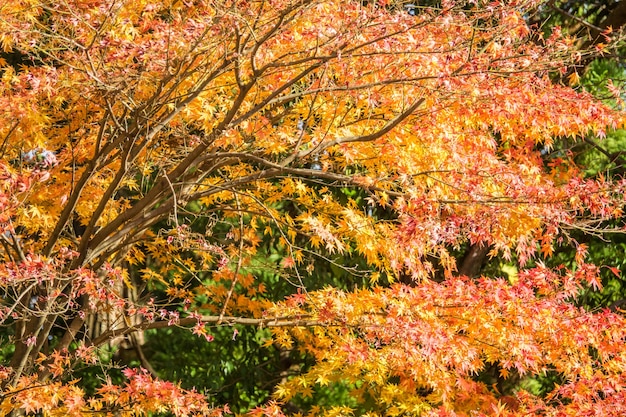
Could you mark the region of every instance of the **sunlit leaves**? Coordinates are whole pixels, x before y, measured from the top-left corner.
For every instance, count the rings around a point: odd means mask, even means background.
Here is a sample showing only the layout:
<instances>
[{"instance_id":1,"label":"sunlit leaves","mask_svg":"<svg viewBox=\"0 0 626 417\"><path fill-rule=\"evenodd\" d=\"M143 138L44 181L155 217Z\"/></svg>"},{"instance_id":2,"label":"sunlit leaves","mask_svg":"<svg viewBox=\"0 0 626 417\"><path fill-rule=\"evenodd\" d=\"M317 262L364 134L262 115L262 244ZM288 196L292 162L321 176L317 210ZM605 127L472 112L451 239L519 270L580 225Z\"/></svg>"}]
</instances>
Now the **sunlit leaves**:
<instances>
[{"instance_id":1,"label":"sunlit leaves","mask_svg":"<svg viewBox=\"0 0 626 417\"><path fill-rule=\"evenodd\" d=\"M110 349L148 329L180 325L206 341L215 340L210 326L241 324L276 327L273 341L279 349L300 351L316 362L308 371L277 381L276 399L311 398L320 387L344 386L372 415L500 413L519 411L473 377L489 366L498 366L501 377L558 372L567 383L552 393L553 402L519 394L520 412L559 412L559 400L575 413L584 383L624 385L619 376L623 318L608 312L590 314L567 303L582 286L600 287L597 267L585 263L586 247L569 236L571 228L601 234L604 222L622 215L626 182L605 177L586 181L568 153L547 162L541 151L552 148L554 137L579 138L624 126L624 117L585 94L552 82L549 75L575 60L571 40L555 31L547 40L533 34L522 18L539 2L449 2L411 14L388 2L267 0L178 2L88 0L61 2L15 1L0 8L1 49L23 55L24 66L1 62L0 97L0 230L2 239L3 325L11 326L15 353L3 374L4 408L21 407L26 412L216 414L201 395L161 380L146 371L128 368L113 382L107 356L102 352L102 379L90 397L71 379L76 362L93 362L96 349L110 344ZM499 279L457 277L456 253L469 245L483 246L521 267L513 284ZM548 270L539 264L563 243L577 246L576 270ZM311 408L311 414L344 415L354 411L349 405ZM281 415L280 403L267 403L250 413ZM404 282L384 288L358 287L369 278L372 283ZM351 292L332 288L310 292L331 282ZM342 283L334 275L364 279Z\"/></svg>"},{"instance_id":2,"label":"sunlit leaves","mask_svg":"<svg viewBox=\"0 0 626 417\"><path fill-rule=\"evenodd\" d=\"M597 378L601 372L624 360L620 347L623 334L623 317L609 312L594 314L572 306L566 301L586 279L578 272L563 271L559 275L542 267L524 272L515 285L502 280L482 279L476 282L461 278L450 279L441 284L426 281L412 287L398 285L391 288L345 293L330 289L309 295L308 303L297 306L288 302L279 311L318 316L324 330L295 329L291 331L276 330L277 339L288 346L288 334L318 358L318 364L302 377L319 388L331 383L346 382L356 384L353 395L374 394L374 409L390 407L421 407L424 411L444 407L462 413L470 403L487 414L498 401L498 394L473 381L471 377L490 364L498 364L504 379L512 372L522 376L557 371L568 383L556 389L552 396L567 403L573 398L578 405L581 382ZM279 398L292 396L301 386L295 379L276 393ZM607 401L596 398L598 409L612 409L616 396ZM522 395L522 406L534 408L542 401ZM617 375L614 383L622 389L624 383ZM573 406L566 415L575 415Z\"/></svg>"}]
</instances>

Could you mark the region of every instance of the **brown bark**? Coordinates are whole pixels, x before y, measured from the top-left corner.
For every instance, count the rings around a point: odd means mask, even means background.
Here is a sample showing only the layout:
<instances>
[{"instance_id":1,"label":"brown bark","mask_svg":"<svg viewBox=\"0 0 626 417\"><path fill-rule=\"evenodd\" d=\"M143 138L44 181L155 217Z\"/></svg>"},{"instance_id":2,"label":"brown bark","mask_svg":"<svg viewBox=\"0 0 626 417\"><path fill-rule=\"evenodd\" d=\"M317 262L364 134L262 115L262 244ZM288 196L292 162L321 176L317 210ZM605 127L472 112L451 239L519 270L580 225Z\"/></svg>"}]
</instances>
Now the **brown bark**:
<instances>
[{"instance_id":1,"label":"brown bark","mask_svg":"<svg viewBox=\"0 0 626 417\"><path fill-rule=\"evenodd\" d=\"M484 245L475 244L470 246L458 268L459 275L464 275L473 278L478 277L485 262L491 247Z\"/></svg>"},{"instance_id":2,"label":"brown bark","mask_svg":"<svg viewBox=\"0 0 626 417\"><path fill-rule=\"evenodd\" d=\"M600 23L599 28L606 29L610 27L615 31L616 31L623 27L626 23L626 1L620 1L604 20ZM591 34L595 36L593 43L601 42L602 40L599 33L593 34Z\"/></svg>"}]
</instances>

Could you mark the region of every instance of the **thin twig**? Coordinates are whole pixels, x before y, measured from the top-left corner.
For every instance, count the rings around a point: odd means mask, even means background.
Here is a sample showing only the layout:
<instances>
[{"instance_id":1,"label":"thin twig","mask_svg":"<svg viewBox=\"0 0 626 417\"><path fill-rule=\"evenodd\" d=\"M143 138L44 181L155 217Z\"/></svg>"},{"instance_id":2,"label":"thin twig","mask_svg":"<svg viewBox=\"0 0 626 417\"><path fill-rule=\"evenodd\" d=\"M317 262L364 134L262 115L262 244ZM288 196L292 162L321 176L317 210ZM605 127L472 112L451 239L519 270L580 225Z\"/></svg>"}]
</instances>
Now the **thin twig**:
<instances>
[{"instance_id":1,"label":"thin twig","mask_svg":"<svg viewBox=\"0 0 626 417\"><path fill-rule=\"evenodd\" d=\"M240 210L241 208L239 198L237 193L233 192L237 208L239 212L239 229L240 227L239 236L239 251L237 263L234 273L232 282L225 301L221 311L219 317L217 324L218 326L222 323L228 304L231 298L238 280L238 276L241 268L243 253L243 242L244 244L243 236L244 230L243 215Z\"/></svg>"}]
</instances>

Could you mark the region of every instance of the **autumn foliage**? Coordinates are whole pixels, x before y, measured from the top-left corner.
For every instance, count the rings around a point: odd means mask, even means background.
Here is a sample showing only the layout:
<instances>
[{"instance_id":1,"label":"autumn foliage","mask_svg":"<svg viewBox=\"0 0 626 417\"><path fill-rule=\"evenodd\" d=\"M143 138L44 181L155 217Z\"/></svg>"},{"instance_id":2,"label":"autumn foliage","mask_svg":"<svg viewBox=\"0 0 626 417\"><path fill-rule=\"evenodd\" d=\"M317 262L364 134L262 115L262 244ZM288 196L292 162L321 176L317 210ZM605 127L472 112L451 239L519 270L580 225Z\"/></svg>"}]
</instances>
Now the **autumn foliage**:
<instances>
[{"instance_id":1,"label":"autumn foliage","mask_svg":"<svg viewBox=\"0 0 626 417\"><path fill-rule=\"evenodd\" d=\"M557 138L605 137L607 131L624 127L625 115L556 80L579 56L572 40L555 31L546 37L523 20L541 1L446 1L408 11L403 3L324 0L64 0L14 0L0 4L0 151L1 319L7 362L0 369L0 415L41 412L47 415L142 415L166 411L178 415L219 415L229 410L197 391L183 389L145 369L123 368L121 380L108 376L113 367L109 353L122 343L141 344L143 330L182 326L210 343L215 326L259 326L273 329L272 343L280 349L295 349L315 359L313 365L276 385L273 400L250 411L251 415L282 415L290 401L339 384L369 415L621 416L626 408L626 321L621 311L587 311L574 303L581 288L599 288L599 266L585 263L586 245L575 240L572 231L602 234L607 221L622 216L626 182L619 178L585 178L566 150L547 158ZM469 277L458 274L458 259L468 247L481 247L520 269L515 277ZM542 397L521 389L505 395L479 378L490 367L503 380L557 374L560 382ZM313 290L317 272L331 267L367 276L367 285ZM290 291L286 297L270 293L258 266L270 250L281 258L270 267ZM100 385L87 392L73 372L80 363L101 366ZM575 268L544 266L558 246L576 247ZM357 408L342 404L299 411L313 415L346 415Z\"/></svg>"}]
</instances>

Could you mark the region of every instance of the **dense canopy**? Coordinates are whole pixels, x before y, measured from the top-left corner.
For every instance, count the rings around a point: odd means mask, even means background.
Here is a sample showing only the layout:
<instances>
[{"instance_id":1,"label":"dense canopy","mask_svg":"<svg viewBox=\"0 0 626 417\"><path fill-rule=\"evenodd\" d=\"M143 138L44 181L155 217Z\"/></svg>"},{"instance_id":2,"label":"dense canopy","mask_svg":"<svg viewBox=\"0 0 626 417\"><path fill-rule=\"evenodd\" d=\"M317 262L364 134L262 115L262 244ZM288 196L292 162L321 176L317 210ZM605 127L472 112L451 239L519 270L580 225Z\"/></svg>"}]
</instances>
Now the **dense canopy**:
<instances>
[{"instance_id":1,"label":"dense canopy","mask_svg":"<svg viewBox=\"0 0 626 417\"><path fill-rule=\"evenodd\" d=\"M548 37L526 23L541 1L446 1L430 6L344 0L14 0L0 6L0 173L1 291L2 353L0 414L42 412L46 415L142 415L151 412L216 415L229 410L201 391L182 388L184 381L164 381L142 352L146 331L182 327L209 343L235 343L246 326L273 330L262 345L307 359L271 384L272 397L249 412L253 415L274 414L464 415L619 416L626 407L626 322L619 309L585 310L573 301L582 288L600 288L599 271L613 266L586 263L587 246L573 232L600 235L623 214L625 180L609 175L586 178L566 149L553 152L559 140L603 139L610 132L624 127L625 115L576 88L578 74L567 70L582 56L557 28ZM477 248L514 266L517 273L478 277L459 272L462 257ZM498 382L550 375L558 380L542 395L519 387L507 394L483 377L489 371ZM576 251L573 266L546 267L546 260L563 245ZM335 389L347 394L333 404L310 404L306 399ZM128 367L118 355L130 346L137 350L142 368ZM224 327L232 328L232 340L214 339ZM614 88L614 100L619 106L622 94Z\"/></svg>"}]
</instances>

